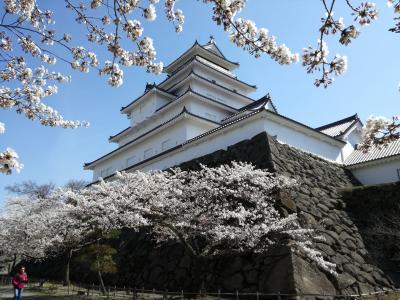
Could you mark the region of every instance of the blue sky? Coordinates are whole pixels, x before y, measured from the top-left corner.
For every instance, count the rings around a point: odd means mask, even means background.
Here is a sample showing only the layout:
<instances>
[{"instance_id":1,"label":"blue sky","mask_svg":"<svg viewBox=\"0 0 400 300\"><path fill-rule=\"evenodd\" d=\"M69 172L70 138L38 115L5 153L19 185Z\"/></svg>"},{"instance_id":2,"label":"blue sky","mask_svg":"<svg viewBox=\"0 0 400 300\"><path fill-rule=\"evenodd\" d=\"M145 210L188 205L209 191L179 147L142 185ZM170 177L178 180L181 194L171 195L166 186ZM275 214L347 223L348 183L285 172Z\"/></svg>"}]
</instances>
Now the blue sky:
<instances>
[{"instance_id":1,"label":"blue sky","mask_svg":"<svg viewBox=\"0 0 400 300\"><path fill-rule=\"evenodd\" d=\"M151 23L145 22L145 34L154 38L158 59L167 64L181 54L197 40L201 43L207 43L210 34L214 35L218 46L229 59L241 63L236 75L242 80L257 85L258 91L251 96L256 99L269 92L280 113L311 126L317 126L357 113L364 121L370 114L390 116L400 112L399 102L400 96L397 87L400 80L400 62L398 55L400 48L400 36L386 31L392 24L392 10L386 7L384 1L379 1L380 18L370 26L363 28L360 38L347 47L339 46L336 38L328 41L331 54L348 55L349 70L327 89L314 87L315 74L308 75L302 65L281 66L265 56L257 59L230 43L226 33L211 21L210 7L197 0L177 1L186 16L183 33L176 34L172 25L164 20L162 3L158 3L158 19ZM0 120L6 124L6 133L0 136L1 150L8 146L16 149L25 167L21 173L8 176L0 175L0 204L7 196L4 186L30 179L42 183L51 181L60 185L71 179L91 180L91 172L83 170L82 165L114 149L117 145L108 143L108 137L127 127L129 121L119 111L121 107L142 94L146 82L161 82L165 75L156 76L146 73L144 69L136 68L124 69L124 85L118 88L109 87L106 83L107 78L99 76L96 71L86 74L70 71L69 67L59 62L56 69L72 75L72 82L59 86L59 93L46 101L62 113L65 118L87 120L92 124L89 128L74 129L46 128L10 111L0 111ZM302 48L310 44L315 45L318 38L318 28L323 11L320 1L298 0L251 0L240 16L254 20L261 27L267 27L278 39L278 43L284 43L294 51L301 53ZM55 6L55 19L58 25L69 30L73 37L72 44L86 44L80 35L83 28L71 24L73 17L66 14L62 6ZM349 12L338 7L335 12L335 16L343 16L347 25L352 19ZM63 1L43 1L47 5L59 5ZM104 58L105 51L100 50L99 55Z\"/></svg>"}]
</instances>

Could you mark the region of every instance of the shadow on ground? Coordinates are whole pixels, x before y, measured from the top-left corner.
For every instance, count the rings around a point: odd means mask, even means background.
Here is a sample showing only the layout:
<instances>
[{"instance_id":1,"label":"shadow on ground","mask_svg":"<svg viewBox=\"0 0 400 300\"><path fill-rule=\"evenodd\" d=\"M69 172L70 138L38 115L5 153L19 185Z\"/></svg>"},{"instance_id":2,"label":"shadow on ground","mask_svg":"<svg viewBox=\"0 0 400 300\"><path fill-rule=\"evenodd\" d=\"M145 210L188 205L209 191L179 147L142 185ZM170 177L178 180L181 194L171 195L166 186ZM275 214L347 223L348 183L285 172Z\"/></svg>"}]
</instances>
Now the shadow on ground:
<instances>
[{"instance_id":1,"label":"shadow on ground","mask_svg":"<svg viewBox=\"0 0 400 300\"><path fill-rule=\"evenodd\" d=\"M42 293L34 289L29 289L29 288L23 291L22 299L27 300L63 300L72 299L68 296L58 296ZM0 300L6 300L13 299L13 291L11 286L7 286L5 287L0 287Z\"/></svg>"}]
</instances>

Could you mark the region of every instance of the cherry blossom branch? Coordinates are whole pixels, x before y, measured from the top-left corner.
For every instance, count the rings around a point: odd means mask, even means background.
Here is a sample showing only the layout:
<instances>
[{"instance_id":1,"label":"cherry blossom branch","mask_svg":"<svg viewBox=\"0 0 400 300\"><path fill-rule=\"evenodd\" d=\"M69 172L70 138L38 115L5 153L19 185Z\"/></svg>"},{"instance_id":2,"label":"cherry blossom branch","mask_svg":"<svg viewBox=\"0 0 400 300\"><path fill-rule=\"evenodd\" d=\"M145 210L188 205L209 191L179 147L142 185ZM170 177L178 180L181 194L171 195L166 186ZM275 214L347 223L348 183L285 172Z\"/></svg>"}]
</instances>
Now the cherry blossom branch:
<instances>
[{"instance_id":1,"label":"cherry blossom branch","mask_svg":"<svg viewBox=\"0 0 400 300\"><path fill-rule=\"evenodd\" d=\"M362 137L362 141L358 148L366 152L373 148L377 148L379 149L388 145L391 143L400 139L400 116L394 116L391 120L383 117L370 116L363 128Z\"/></svg>"}]
</instances>

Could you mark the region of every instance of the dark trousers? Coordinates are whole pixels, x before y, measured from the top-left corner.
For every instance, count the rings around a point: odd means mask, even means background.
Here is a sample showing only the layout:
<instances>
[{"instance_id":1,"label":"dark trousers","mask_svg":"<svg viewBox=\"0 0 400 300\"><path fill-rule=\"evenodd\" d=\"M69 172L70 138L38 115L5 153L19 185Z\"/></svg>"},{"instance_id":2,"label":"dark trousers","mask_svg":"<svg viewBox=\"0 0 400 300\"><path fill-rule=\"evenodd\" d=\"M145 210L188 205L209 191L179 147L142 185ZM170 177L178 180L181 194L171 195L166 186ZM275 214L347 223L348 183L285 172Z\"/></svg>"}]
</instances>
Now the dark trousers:
<instances>
[{"instance_id":1,"label":"dark trousers","mask_svg":"<svg viewBox=\"0 0 400 300\"><path fill-rule=\"evenodd\" d=\"M22 290L24 289L20 288L14 288L14 300L20 300L22 295Z\"/></svg>"}]
</instances>

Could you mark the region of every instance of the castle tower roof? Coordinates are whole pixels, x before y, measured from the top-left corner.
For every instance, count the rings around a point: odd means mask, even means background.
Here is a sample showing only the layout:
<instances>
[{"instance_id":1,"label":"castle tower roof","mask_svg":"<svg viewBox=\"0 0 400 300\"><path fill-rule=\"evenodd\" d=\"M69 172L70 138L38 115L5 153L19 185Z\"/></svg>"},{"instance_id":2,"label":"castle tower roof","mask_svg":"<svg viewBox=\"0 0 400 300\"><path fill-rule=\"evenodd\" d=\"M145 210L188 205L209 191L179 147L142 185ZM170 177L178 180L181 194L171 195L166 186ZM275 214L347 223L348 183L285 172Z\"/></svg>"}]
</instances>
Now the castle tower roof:
<instances>
[{"instance_id":1,"label":"castle tower roof","mask_svg":"<svg viewBox=\"0 0 400 300\"><path fill-rule=\"evenodd\" d=\"M170 75L180 68L185 64L190 61L193 57L198 56L202 57L218 66L223 68L229 71L236 69L239 65L239 63L228 60L223 54L217 46L214 40L210 40L206 45L200 45L197 41L186 51L174 61L164 68L164 72Z\"/></svg>"}]
</instances>

